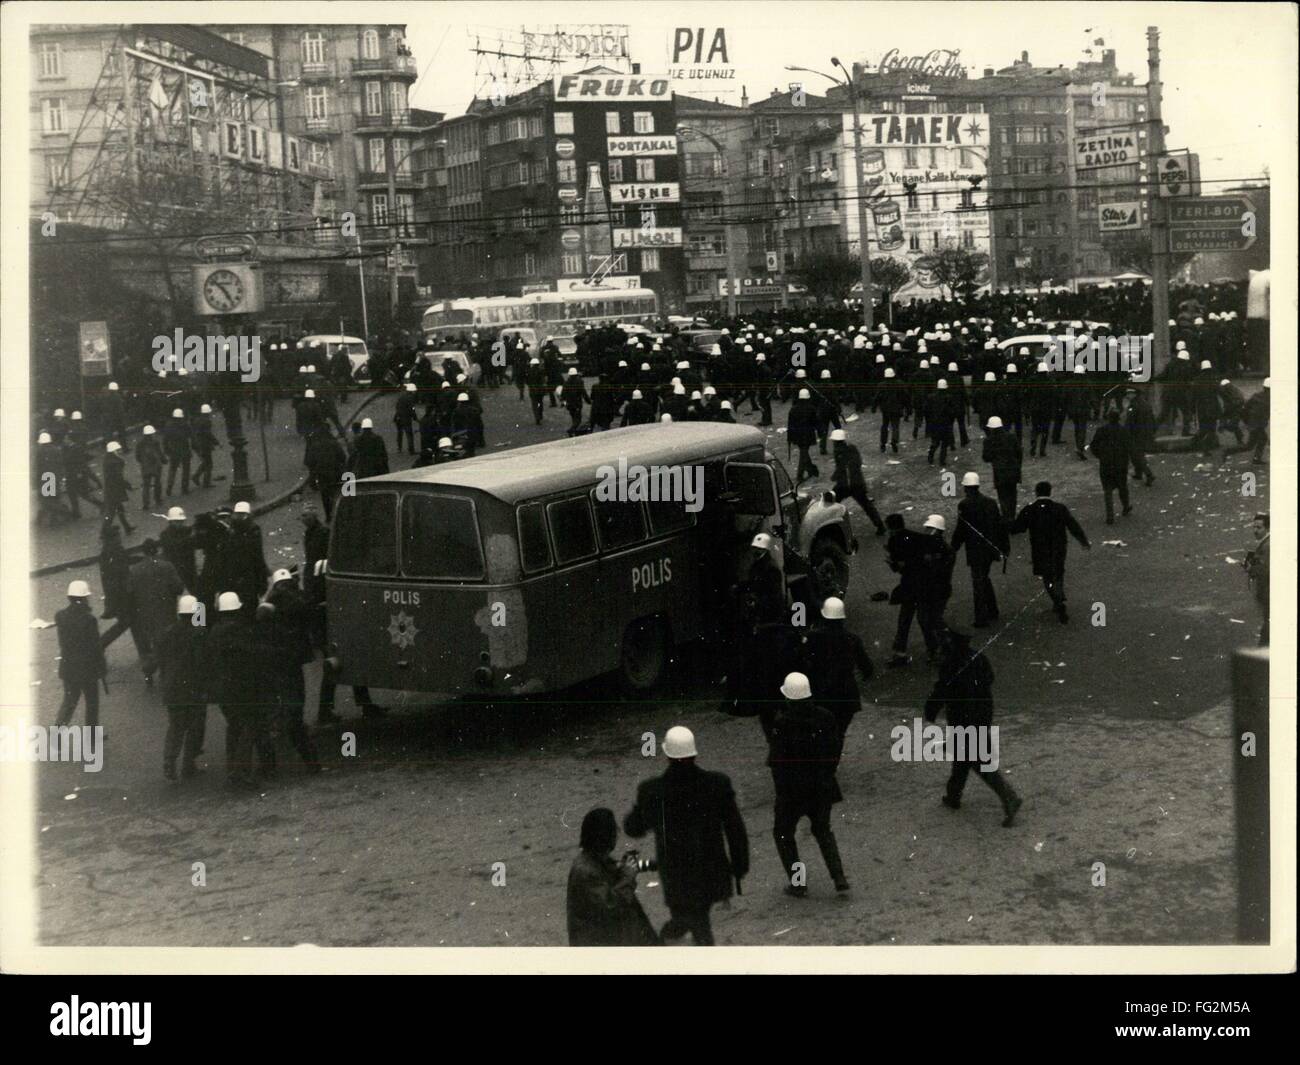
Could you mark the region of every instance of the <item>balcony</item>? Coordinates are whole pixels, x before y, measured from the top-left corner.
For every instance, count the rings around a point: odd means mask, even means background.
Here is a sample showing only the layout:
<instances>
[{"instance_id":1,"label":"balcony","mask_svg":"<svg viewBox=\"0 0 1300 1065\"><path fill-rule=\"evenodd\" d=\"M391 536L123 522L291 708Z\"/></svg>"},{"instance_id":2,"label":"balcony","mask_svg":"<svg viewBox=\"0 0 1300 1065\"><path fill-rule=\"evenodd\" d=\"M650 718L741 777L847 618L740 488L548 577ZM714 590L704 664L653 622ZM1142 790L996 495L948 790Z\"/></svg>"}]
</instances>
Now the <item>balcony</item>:
<instances>
[{"instance_id":1,"label":"balcony","mask_svg":"<svg viewBox=\"0 0 1300 1065\"><path fill-rule=\"evenodd\" d=\"M388 75L405 78L415 79L418 75L416 60L411 56L393 54L375 58L352 59L350 65L352 77L368 77Z\"/></svg>"},{"instance_id":2,"label":"balcony","mask_svg":"<svg viewBox=\"0 0 1300 1065\"><path fill-rule=\"evenodd\" d=\"M414 131L418 128L413 124L411 111L407 109L396 110L386 109L378 113L374 114L363 111L355 114L355 124L358 129L407 129Z\"/></svg>"},{"instance_id":3,"label":"balcony","mask_svg":"<svg viewBox=\"0 0 1300 1065\"><path fill-rule=\"evenodd\" d=\"M366 170L357 172L357 184L359 188L375 187L384 188L388 187L388 176L386 172ZM395 174L394 184L398 189L411 188L424 188L423 176L412 171L404 171L400 169Z\"/></svg>"},{"instance_id":4,"label":"balcony","mask_svg":"<svg viewBox=\"0 0 1300 1065\"><path fill-rule=\"evenodd\" d=\"M312 83L325 80L334 80L337 76L337 64L332 58L311 62L303 62L299 68L298 76L301 81Z\"/></svg>"}]
</instances>

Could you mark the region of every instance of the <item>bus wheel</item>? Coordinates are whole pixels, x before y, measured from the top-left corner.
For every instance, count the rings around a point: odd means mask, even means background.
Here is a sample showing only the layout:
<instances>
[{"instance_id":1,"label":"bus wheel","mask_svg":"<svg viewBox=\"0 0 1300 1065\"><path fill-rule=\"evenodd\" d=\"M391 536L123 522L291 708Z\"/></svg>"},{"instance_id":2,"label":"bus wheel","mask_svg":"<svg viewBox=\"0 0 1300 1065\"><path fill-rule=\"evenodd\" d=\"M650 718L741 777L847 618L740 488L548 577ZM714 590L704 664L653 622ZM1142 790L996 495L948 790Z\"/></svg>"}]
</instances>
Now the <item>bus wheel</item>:
<instances>
[{"instance_id":1,"label":"bus wheel","mask_svg":"<svg viewBox=\"0 0 1300 1065\"><path fill-rule=\"evenodd\" d=\"M632 692L645 692L656 688L666 672L670 658L670 651L667 626L660 618L646 618L633 623L624 631L620 661L620 676L625 687Z\"/></svg>"},{"instance_id":2,"label":"bus wheel","mask_svg":"<svg viewBox=\"0 0 1300 1065\"><path fill-rule=\"evenodd\" d=\"M823 538L814 545L810 559L813 572L815 576L818 594L824 599L831 596L844 598L849 582L849 558L837 542L829 538Z\"/></svg>"}]
</instances>

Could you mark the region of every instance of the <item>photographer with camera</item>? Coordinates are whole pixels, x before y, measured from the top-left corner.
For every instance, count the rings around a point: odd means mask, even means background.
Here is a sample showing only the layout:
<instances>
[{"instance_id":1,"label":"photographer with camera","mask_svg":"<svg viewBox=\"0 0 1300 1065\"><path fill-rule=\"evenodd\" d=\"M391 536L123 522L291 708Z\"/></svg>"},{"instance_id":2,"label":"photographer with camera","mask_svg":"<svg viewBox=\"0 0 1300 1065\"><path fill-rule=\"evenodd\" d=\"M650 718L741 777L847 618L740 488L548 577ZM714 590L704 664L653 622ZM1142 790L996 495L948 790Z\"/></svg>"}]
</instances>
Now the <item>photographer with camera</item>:
<instances>
[{"instance_id":1,"label":"photographer with camera","mask_svg":"<svg viewBox=\"0 0 1300 1065\"><path fill-rule=\"evenodd\" d=\"M697 946L714 945L709 912L713 903L728 901L749 869L748 838L729 777L721 773L705 770L696 765L697 747L691 730L677 725L666 732L662 749L669 762L665 773L640 783L635 806L623 821L626 834L637 839L654 832L658 865L670 918L660 932L664 940L682 938L689 930Z\"/></svg>"},{"instance_id":2,"label":"photographer with camera","mask_svg":"<svg viewBox=\"0 0 1300 1065\"><path fill-rule=\"evenodd\" d=\"M570 946L628 946L657 945L659 940L636 896L636 879L638 872L655 868L654 863L639 860L638 852L629 849L618 863L610 856L619 836L615 815L608 808L594 808L586 814L581 827L580 852L570 870L567 892L567 921Z\"/></svg>"}]
</instances>

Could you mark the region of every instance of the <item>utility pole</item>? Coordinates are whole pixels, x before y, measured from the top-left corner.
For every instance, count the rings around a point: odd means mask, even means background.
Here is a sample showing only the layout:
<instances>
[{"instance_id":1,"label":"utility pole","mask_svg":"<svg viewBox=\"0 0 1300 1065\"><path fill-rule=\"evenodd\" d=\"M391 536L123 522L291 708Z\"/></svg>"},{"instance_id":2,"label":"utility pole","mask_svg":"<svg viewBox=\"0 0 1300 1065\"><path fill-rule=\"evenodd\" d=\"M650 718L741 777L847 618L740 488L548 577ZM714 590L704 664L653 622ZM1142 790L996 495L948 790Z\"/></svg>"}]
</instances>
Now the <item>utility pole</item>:
<instances>
[{"instance_id":1,"label":"utility pole","mask_svg":"<svg viewBox=\"0 0 1300 1065\"><path fill-rule=\"evenodd\" d=\"M1164 200L1160 193L1158 163L1165 150L1165 136L1161 109L1162 89L1160 80L1159 29L1151 25L1147 30L1148 52L1148 168L1147 181L1152 253L1152 290L1153 376L1163 371L1169 360L1168 224Z\"/></svg>"},{"instance_id":2,"label":"utility pole","mask_svg":"<svg viewBox=\"0 0 1300 1065\"><path fill-rule=\"evenodd\" d=\"M393 137L391 132L385 136L385 158L387 174L387 202L389 231L391 235L388 244L389 265L390 335L395 335L399 293L398 271L399 263L399 239L401 232L397 217L396 166Z\"/></svg>"},{"instance_id":3,"label":"utility pole","mask_svg":"<svg viewBox=\"0 0 1300 1065\"><path fill-rule=\"evenodd\" d=\"M860 252L863 320L863 324L869 332L873 325L873 306L868 226L868 208L863 181L863 154L862 137L863 133L856 84L851 73L846 69L838 58L832 58L832 64L839 67L845 74L853 115L855 181L860 237Z\"/></svg>"}]
</instances>

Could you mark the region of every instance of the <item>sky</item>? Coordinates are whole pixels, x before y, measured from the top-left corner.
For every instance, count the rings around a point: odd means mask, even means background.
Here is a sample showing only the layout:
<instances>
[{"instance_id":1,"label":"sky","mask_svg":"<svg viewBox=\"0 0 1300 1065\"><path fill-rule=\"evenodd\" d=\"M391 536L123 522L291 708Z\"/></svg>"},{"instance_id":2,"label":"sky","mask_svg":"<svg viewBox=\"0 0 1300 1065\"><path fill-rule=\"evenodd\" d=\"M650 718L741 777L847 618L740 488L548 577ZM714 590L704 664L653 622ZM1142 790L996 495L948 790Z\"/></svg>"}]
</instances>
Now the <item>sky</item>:
<instances>
[{"instance_id":1,"label":"sky","mask_svg":"<svg viewBox=\"0 0 1300 1065\"><path fill-rule=\"evenodd\" d=\"M711 41L716 28L724 28L735 80L711 83L726 87L725 102L738 103L742 84L753 101L802 79L811 92L828 81L783 69L794 64L834 72L829 58L876 62L891 48L906 57L936 49L958 49L970 76L978 77L986 66L1007 67L1025 50L1037 66L1073 65L1099 38L1116 51L1119 71L1134 74L1139 85L1147 82L1146 26L1159 26L1167 146L1199 152L1203 180L1260 178L1279 153L1295 153L1282 94L1293 94L1296 65L1295 7L1284 4L1211 3L843 2L808 0L679 3L675 0L595 3L572 0L564 3L385 3L375 20L407 22L407 36L421 73L412 93L413 105L453 115L463 113L476 88L475 33L485 46L498 47L496 34L503 30L516 36L525 25L621 24L629 27L631 57L647 75L667 70L676 29L693 27ZM691 88L692 95L713 96L714 92ZM1205 186L1206 195L1226 185Z\"/></svg>"}]
</instances>

